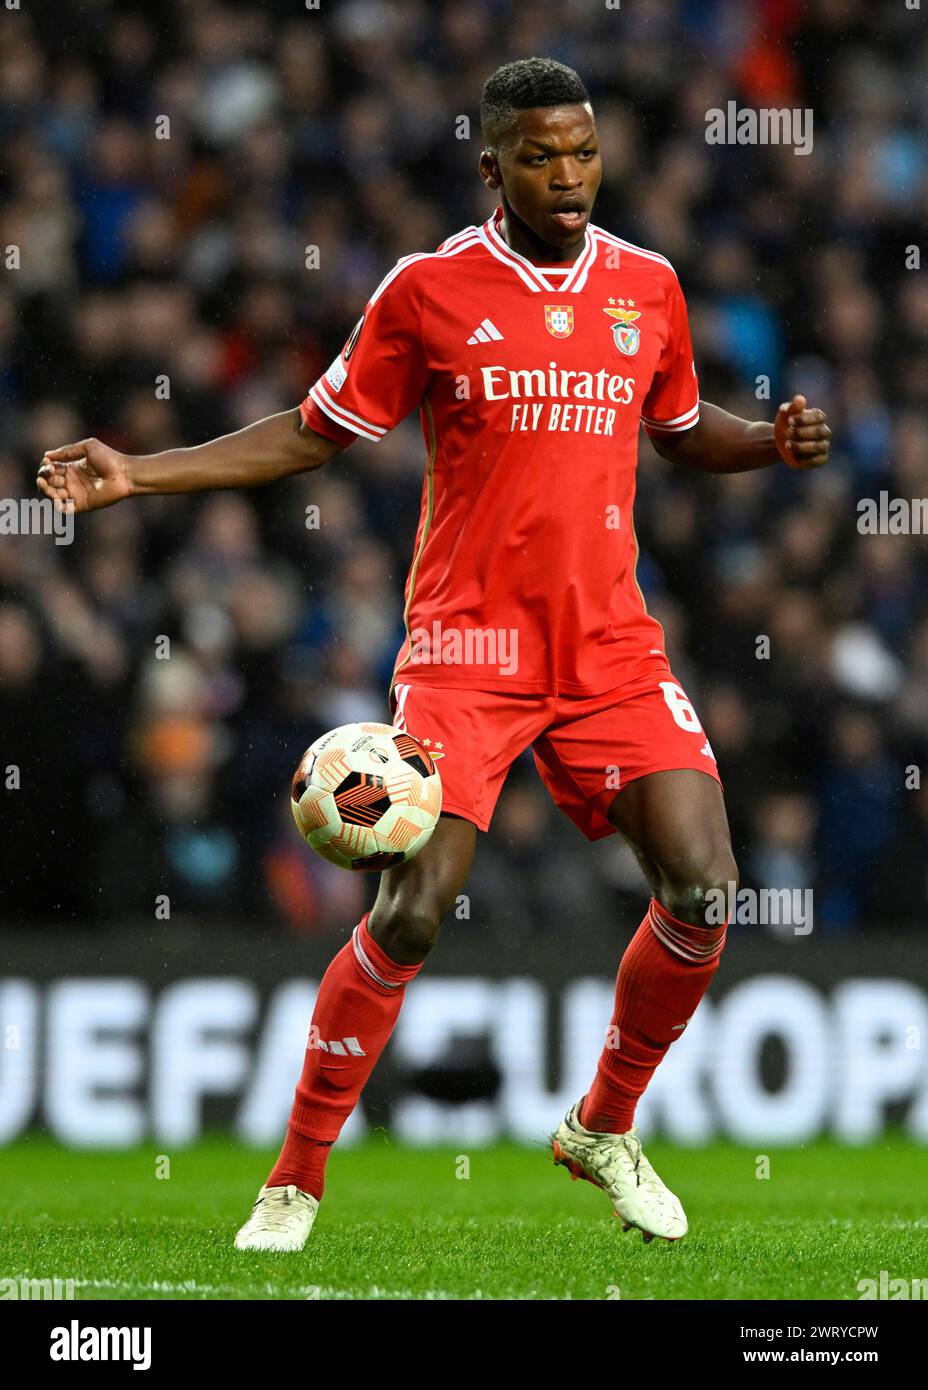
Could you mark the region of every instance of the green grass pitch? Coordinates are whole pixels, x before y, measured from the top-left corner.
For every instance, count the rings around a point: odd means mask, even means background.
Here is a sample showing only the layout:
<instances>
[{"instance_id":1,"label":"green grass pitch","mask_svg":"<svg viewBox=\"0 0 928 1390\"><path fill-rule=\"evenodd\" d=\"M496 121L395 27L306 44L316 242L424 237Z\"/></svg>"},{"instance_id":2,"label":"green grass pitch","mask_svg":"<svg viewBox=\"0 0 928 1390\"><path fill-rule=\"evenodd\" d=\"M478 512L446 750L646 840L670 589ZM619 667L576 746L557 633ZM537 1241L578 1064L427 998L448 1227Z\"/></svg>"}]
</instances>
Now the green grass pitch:
<instances>
[{"instance_id":1,"label":"green grass pitch","mask_svg":"<svg viewBox=\"0 0 928 1390\"><path fill-rule=\"evenodd\" d=\"M327 1193L309 1243L301 1255L241 1254L231 1246L235 1231L248 1212L273 1157L216 1137L170 1156L170 1178L156 1178L159 1149L153 1146L118 1154L74 1153L36 1135L0 1151L0 1279L74 1279L76 1298L135 1299L829 1299L857 1300L857 1281L887 1272L913 1279L928 1274L928 1226L923 1202L928 1153L899 1135L859 1149L824 1141L793 1149L768 1149L770 1177L757 1178L759 1152L724 1143L690 1150L655 1141L647 1154L689 1212L690 1234L681 1242L644 1244L638 1232L623 1233L603 1193L554 1166L547 1151L501 1144L487 1149L408 1150L381 1133L329 1160ZM469 1158L469 1177L459 1177L462 1154Z\"/></svg>"}]
</instances>

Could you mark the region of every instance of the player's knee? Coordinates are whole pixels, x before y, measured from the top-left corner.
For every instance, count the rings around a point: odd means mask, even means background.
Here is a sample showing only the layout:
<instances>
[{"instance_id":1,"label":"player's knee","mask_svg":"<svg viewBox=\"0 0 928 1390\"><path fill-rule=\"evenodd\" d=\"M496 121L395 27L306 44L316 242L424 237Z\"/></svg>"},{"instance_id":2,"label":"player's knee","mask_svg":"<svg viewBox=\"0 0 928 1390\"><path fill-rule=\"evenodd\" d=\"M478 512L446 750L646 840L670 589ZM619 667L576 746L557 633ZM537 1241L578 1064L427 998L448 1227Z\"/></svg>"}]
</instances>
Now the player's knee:
<instances>
[{"instance_id":1,"label":"player's knee","mask_svg":"<svg viewBox=\"0 0 928 1390\"><path fill-rule=\"evenodd\" d=\"M694 925L705 925L707 920L718 921L718 909L733 900L738 888L738 868L730 846L706 846L702 851L693 853L683 862L664 874L664 904L674 917Z\"/></svg>"},{"instance_id":2,"label":"player's knee","mask_svg":"<svg viewBox=\"0 0 928 1390\"><path fill-rule=\"evenodd\" d=\"M375 906L370 915L368 926L372 936L390 958L400 964L415 964L425 960L436 942L441 923L441 915L437 908L423 904L404 905L400 903L389 903L381 907Z\"/></svg>"}]
</instances>

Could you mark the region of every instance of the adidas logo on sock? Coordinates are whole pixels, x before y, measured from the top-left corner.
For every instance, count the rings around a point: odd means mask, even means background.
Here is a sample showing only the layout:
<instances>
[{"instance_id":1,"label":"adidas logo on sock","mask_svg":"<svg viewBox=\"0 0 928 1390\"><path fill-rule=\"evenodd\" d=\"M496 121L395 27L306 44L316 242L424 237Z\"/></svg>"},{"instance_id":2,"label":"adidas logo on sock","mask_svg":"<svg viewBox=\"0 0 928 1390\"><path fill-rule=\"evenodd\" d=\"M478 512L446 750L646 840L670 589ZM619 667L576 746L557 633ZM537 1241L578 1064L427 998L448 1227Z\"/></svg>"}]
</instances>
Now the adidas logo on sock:
<instances>
[{"instance_id":1,"label":"adidas logo on sock","mask_svg":"<svg viewBox=\"0 0 928 1390\"><path fill-rule=\"evenodd\" d=\"M345 1056L349 1055L358 1056L363 1056L367 1055L361 1047L359 1041L356 1037L347 1037L340 1040L336 1039L328 1042L316 1036L316 1029L312 1027L308 1043L308 1047L326 1051L331 1054Z\"/></svg>"},{"instance_id":2,"label":"adidas logo on sock","mask_svg":"<svg viewBox=\"0 0 928 1390\"><path fill-rule=\"evenodd\" d=\"M489 318L485 318L479 326L475 329L473 334L467 340L468 345L473 345L479 343L502 340L504 336L495 326Z\"/></svg>"}]
</instances>

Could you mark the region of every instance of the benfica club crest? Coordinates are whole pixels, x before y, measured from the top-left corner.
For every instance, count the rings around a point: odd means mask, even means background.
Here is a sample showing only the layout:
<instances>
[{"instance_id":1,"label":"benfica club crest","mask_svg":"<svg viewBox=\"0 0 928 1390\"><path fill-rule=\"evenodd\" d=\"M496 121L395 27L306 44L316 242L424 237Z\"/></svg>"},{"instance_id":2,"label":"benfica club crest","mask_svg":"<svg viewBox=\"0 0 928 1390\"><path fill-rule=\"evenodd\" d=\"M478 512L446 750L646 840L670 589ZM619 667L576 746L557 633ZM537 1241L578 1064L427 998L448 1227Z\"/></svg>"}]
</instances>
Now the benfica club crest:
<instances>
[{"instance_id":1,"label":"benfica club crest","mask_svg":"<svg viewBox=\"0 0 928 1390\"><path fill-rule=\"evenodd\" d=\"M640 343L640 330L635 322L641 315L634 307L634 300L610 299L610 307L604 307L604 312L614 320L612 331L615 346L624 355L631 356L637 353Z\"/></svg>"},{"instance_id":2,"label":"benfica club crest","mask_svg":"<svg viewBox=\"0 0 928 1390\"><path fill-rule=\"evenodd\" d=\"M546 328L551 335L557 338L567 338L574 330L574 314L573 305L544 305L545 322Z\"/></svg>"}]
</instances>

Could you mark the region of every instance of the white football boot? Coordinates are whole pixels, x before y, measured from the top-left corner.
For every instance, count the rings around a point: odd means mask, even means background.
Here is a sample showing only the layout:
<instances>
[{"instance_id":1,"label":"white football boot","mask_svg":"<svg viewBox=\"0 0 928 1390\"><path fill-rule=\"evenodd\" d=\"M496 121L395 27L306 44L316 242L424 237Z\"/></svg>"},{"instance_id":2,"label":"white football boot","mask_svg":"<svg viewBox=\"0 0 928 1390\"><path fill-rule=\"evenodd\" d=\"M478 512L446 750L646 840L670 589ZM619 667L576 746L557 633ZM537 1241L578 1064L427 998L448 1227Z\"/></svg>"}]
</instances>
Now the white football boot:
<instances>
[{"instance_id":1,"label":"white football boot","mask_svg":"<svg viewBox=\"0 0 928 1390\"><path fill-rule=\"evenodd\" d=\"M292 1185L287 1186L261 1187L250 1217L237 1233L234 1244L237 1249L288 1252L298 1251L302 1249L310 1233L320 1204L316 1198Z\"/></svg>"},{"instance_id":2,"label":"white football boot","mask_svg":"<svg viewBox=\"0 0 928 1390\"><path fill-rule=\"evenodd\" d=\"M669 1190L655 1172L643 1153L635 1127L623 1134L591 1132L582 1126L578 1118L582 1100L573 1105L553 1136L552 1145L554 1161L567 1167L573 1179L582 1178L605 1190L613 1202L614 1213L623 1223L623 1229L639 1228L647 1244L657 1235L672 1242L684 1236L689 1228L680 1200Z\"/></svg>"}]
</instances>

